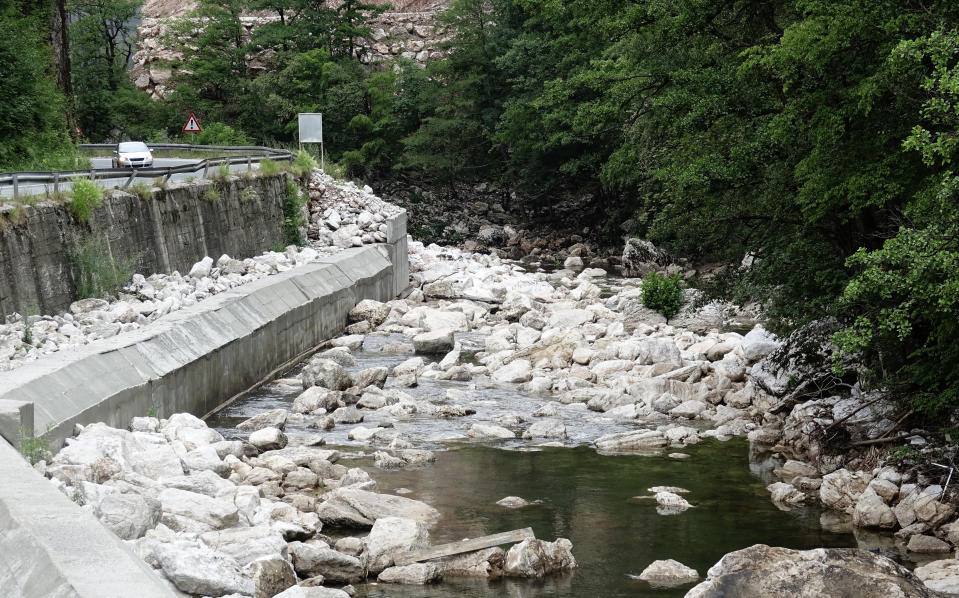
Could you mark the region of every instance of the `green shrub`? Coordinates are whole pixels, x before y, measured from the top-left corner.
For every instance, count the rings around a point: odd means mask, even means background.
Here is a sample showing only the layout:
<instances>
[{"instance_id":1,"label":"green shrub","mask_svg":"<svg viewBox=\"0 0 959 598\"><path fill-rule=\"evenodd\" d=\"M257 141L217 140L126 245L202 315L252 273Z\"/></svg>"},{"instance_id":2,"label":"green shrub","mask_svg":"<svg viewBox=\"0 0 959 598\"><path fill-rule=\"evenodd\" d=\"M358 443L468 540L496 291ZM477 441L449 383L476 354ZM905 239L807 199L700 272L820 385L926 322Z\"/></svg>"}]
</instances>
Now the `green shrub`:
<instances>
[{"instance_id":1,"label":"green shrub","mask_svg":"<svg viewBox=\"0 0 959 598\"><path fill-rule=\"evenodd\" d=\"M641 291L641 298L644 306L662 313L668 320L679 312L684 298L682 279L678 273L670 276L664 276L652 271L643 281Z\"/></svg>"},{"instance_id":2,"label":"green shrub","mask_svg":"<svg viewBox=\"0 0 959 598\"><path fill-rule=\"evenodd\" d=\"M220 193L215 187L211 187L205 191L203 195L203 199L214 204L220 200Z\"/></svg>"},{"instance_id":3,"label":"green shrub","mask_svg":"<svg viewBox=\"0 0 959 598\"><path fill-rule=\"evenodd\" d=\"M270 176L275 175L279 173L281 169L279 164L273 160L269 159L264 159L260 161L259 166L260 173L265 176Z\"/></svg>"},{"instance_id":4,"label":"green shrub","mask_svg":"<svg viewBox=\"0 0 959 598\"><path fill-rule=\"evenodd\" d=\"M315 158L305 150L297 151L291 167L292 172L298 177L303 178L309 177L313 169L318 168L318 164Z\"/></svg>"},{"instance_id":5,"label":"green shrub","mask_svg":"<svg viewBox=\"0 0 959 598\"><path fill-rule=\"evenodd\" d=\"M305 243L300 229L306 222L302 209L306 198L306 194L301 192L293 181L287 179L286 192L283 203L283 226L284 246L292 245L301 246Z\"/></svg>"},{"instance_id":6,"label":"green shrub","mask_svg":"<svg viewBox=\"0 0 959 598\"><path fill-rule=\"evenodd\" d=\"M122 285L133 276L139 256L118 262L113 258L108 249L105 236L101 235L91 235L81 242L77 251L74 256L74 261L78 271L77 294L78 299L94 297L107 297L115 295Z\"/></svg>"},{"instance_id":7,"label":"green shrub","mask_svg":"<svg viewBox=\"0 0 959 598\"><path fill-rule=\"evenodd\" d=\"M72 185L72 197L70 201L70 205L72 213L80 222L84 222L88 221L94 210L101 203L103 192L102 188L93 181L89 179L76 179Z\"/></svg>"}]
</instances>

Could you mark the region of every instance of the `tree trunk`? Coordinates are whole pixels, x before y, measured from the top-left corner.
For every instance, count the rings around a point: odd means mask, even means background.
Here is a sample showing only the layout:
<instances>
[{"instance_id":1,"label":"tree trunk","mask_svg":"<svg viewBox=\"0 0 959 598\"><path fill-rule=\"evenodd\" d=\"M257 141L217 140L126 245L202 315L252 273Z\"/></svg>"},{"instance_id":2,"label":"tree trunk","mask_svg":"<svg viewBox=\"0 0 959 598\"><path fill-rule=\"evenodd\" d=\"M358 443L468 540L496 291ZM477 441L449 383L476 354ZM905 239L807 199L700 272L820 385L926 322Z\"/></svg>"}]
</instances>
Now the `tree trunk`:
<instances>
[{"instance_id":1,"label":"tree trunk","mask_svg":"<svg viewBox=\"0 0 959 598\"><path fill-rule=\"evenodd\" d=\"M54 63L54 76L56 84L63 94L65 99L65 112L69 133L72 139L76 137L76 117L74 108L69 51L68 30L68 15L65 4L65 0L52 0L51 9L51 28L50 39Z\"/></svg>"}]
</instances>

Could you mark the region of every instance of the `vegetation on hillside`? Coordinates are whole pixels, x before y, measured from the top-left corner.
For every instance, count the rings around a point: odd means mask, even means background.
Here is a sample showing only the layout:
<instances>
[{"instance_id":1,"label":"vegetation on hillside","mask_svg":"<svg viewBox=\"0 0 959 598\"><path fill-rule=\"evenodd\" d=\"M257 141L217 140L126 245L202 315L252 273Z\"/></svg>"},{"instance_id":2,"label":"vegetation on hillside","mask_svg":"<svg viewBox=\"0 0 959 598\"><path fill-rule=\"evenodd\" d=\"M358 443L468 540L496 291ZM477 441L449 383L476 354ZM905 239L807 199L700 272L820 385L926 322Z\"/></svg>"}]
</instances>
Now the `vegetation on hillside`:
<instances>
[{"instance_id":1,"label":"vegetation on hillside","mask_svg":"<svg viewBox=\"0 0 959 598\"><path fill-rule=\"evenodd\" d=\"M818 318L834 322L837 351L861 356L868 382L893 390L919 412L934 413L959 406L959 319L959 177L953 170L959 124L959 4L943 0L889 2L870 0L453 0L440 22L448 28L447 58L422 67L404 59L367 68L358 62L356 49L369 32L363 21L383 8L351 0L336 8L301 0L198 1L196 11L173 28L168 43L178 44L184 59L172 65L176 92L165 102L150 101L132 87L125 72L133 33L127 27L136 1L74 0L67 5L71 18L72 95L53 75L61 70L47 30L53 19L41 3L22 0L0 16L0 165L9 169L55 153L67 141L73 110L86 134L95 141L125 136L160 139L176 136L187 113L196 112L216 142L293 143L298 112L324 112L327 156L356 178L412 176L449 189L479 180L515 190L525 210L554 216L557 198L578 198L576 224L590 222L614 240L623 234L639 234L682 255L728 263L719 293L761 301L770 326L783 333ZM276 20L247 34L239 20L246 9L276 15ZM755 256L749 268L740 265L745 254Z\"/></svg>"}]
</instances>

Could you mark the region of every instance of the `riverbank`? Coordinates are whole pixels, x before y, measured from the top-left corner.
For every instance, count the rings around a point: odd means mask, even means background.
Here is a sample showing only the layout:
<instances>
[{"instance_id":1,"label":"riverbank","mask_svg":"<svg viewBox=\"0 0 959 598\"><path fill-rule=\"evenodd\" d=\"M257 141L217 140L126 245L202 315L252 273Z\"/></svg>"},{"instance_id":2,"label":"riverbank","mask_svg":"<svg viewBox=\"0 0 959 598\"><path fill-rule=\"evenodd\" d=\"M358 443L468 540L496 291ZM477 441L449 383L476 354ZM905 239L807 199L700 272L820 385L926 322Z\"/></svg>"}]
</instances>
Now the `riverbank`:
<instances>
[{"instance_id":1,"label":"riverbank","mask_svg":"<svg viewBox=\"0 0 959 598\"><path fill-rule=\"evenodd\" d=\"M775 417L790 376L772 360L783 343L758 326L746 333L734 332L749 314L727 305L687 306L670 322L640 305L640 279L609 278L607 271L573 260L560 269L538 270L490 255L410 242L409 257L414 288L400 300L362 302L350 311L347 334L271 385L283 398L256 414L227 410L216 431L188 414L134 419L129 432L91 424L44 468L63 490L128 539L141 556L183 591L208 595L251 594L261 584L337 585L360 583L390 569L388 558L429 542L427 533L439 514L426 494L407 500L400 487L386 494L367 470L343 466L344 450L363 452L382 470L431 470L439 452L451 446L485 444L523 450L584 451L681 465L703 454L693 446L707 440L713 448L734 437L747 437L754 445L779 443L789 417ZM927 483L915 486L892 470L842 473L857 463L824 459L835 467L827 472L800 462L766 461L791 483L769 487L778 507L820 498L828 507L863 512L878 499L888 508L930 526L915 536L933 538L931 521L945 525L953 516L947 497L934 496ZM387 574L383 580L422 582L468 570L480 576L551 574L583 561L557 531L548 543L474 554L467 563L425 565ZM310 237L322 242L361 243L376 219L364 206L365 191L351 188L338 209L321 203L339 193L311 195ZM635 488L638 501L663 518L711 513L701 495L665 479ZM869 561L862 569L918 585L908 572ZM872 400L853 394L833 421L864 412L853 406ZM376 532L324 535L337 528L372 528ZM819 520L829 528L839 519L825 513ZM380 545L385 535L403 538L395 544ZM215 586L196 585L199 578L219 580ZM861 425L865 420L849 417L841 425Z\"/></svg>"}]
</instances>

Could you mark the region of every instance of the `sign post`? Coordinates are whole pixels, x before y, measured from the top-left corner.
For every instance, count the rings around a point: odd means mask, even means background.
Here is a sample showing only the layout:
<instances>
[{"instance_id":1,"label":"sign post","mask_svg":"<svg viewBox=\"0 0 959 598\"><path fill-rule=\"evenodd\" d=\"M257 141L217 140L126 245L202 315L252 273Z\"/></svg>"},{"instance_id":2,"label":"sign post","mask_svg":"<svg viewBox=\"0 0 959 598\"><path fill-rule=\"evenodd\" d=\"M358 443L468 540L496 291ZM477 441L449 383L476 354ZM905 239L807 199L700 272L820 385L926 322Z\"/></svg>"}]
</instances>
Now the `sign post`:
<instances>
[{"instance_id":1,"label":"sign post","mask_svg":"<svg viewBox=\"0 0 959 598\"><path fill-rule=\"evenodd\" d=\"M325 170L325 156L323 140L323 134L322 113L298 113L298 135L300 147L305 143L316 143L320 144L321 152L321 169Z\"/></svg>"},{"instance_id":2,"label":"sign post","mask_svg":"<svg viewBox=\"0 0 959 598\"><path fill-rule=\"evenodd\" d=\"M193 113L191 113L186 123L182 129L182 132L187 132L191 133L191 141L195 143L195 133L203 131L198 121Z\"/></svg>"}]
</instances>

